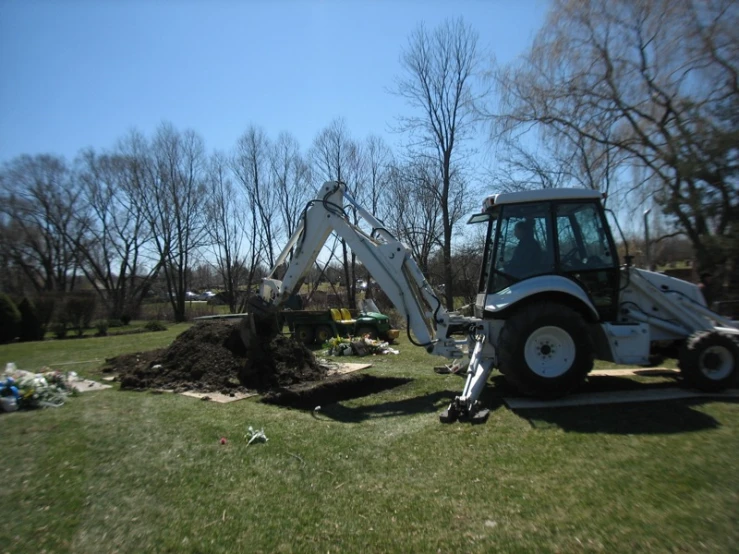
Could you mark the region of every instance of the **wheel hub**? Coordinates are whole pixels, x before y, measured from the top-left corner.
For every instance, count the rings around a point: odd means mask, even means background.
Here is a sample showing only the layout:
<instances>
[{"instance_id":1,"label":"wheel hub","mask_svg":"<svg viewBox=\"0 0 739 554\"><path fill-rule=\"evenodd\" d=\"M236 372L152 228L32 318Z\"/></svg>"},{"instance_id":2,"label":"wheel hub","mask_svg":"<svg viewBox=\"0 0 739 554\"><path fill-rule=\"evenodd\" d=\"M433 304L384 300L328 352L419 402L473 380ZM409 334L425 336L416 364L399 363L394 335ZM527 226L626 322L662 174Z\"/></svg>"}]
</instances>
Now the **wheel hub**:
<instances>
[{"instance_id":1,"label":"wheel hub","mask_svg":"<svg viewBox=\"0 0 739 554\"><path fill-rule=\"evenodd\" d=\"M714 380L721 380L729 376L733 369L734 362L732 352L724 346L717 345L707 348L701 355L699 361L701 372L707 377Z\"/></svg>"},{"instance_id":2,"label":"wheel hub","mask_svg":"<svg viewBox=\"0 0 739 554\"><path fill-rule=\"evenodd\" d=\"M576 347L573 339L564 329L554 326L545 326L537 329L529 336L524 347L524 357L530 369L539 376L547 378L556 378L567 372L571 367L575 359Z\"/></svg>"},{"instance_id":3,"label":"wheel hub","mask_svg":"<svg viewBox=\"0 0 739 554\"><path fill-rule=\"evenodd\" d=\"M720 358L716 353L712 352L706 352L704 359L704 367L709 370L714 371L719 367L720 363Z\"/></svg>"}]
</instances>

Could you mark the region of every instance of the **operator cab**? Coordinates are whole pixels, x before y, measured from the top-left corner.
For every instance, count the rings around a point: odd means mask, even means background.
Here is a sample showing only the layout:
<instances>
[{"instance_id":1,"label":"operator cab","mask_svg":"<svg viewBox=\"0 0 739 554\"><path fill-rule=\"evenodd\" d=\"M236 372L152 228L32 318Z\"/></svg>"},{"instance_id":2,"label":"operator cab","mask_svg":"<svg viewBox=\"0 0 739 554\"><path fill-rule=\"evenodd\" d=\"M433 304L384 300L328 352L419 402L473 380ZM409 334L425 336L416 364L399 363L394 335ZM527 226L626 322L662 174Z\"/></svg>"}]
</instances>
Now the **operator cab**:
<instances>
[{"instance_id":1,"label":"operator cab","mask_svg":"<svg viewBox=\"0 0 739 554\"><path fill-rule=\"evenodd\" d=\"M472 216L468 223L488 223L478 293L484 297L498 294L523 281L539 276L556 275L575 281L590 298L602 321L616 320L619 282L619 262L614 242L605 218L600 192L586 189L546 189L542 190L493 195L484 200L482 213ZM477 313L478 317L491 317L491 314Z\"/></svg>"}]
</instances>

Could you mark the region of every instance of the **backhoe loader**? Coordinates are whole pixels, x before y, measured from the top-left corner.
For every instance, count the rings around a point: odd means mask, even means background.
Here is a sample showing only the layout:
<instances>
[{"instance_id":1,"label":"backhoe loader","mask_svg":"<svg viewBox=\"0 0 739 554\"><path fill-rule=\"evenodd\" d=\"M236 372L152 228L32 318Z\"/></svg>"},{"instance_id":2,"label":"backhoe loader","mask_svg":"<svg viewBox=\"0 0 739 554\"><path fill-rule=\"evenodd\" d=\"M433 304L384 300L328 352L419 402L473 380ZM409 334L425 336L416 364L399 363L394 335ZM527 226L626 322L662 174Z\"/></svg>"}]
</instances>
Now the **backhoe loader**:
<instances>
[{"instance_id":1,"label":"backhoe loader","mask_svg":"<svg viewBox=\"0 0 739 554\"><path fill-rule=\"evenodd\" d=\"M406 320L409 341L433 354L456 360L469 357L464 389L440 416L442 422L486 417L487 412L478 400L492 370L498 369L521 393L542 398L562 397L575 389L592 369L595 358L621 364L647 365L658 356L677 357L685 385L706 391L720 391L736 383L739 354L739 330L733 321L709 310L697 286L662 274L632 267L629 257L621 264L599 191L569 188L490 195L483 202L481 211L470 218L469 223L487 226L474 314L468 315L447 311L411 256L411 251L376 218L349 195L343 182L326 182L305 209L297 229L278 258L269 276L263 280L241 328L244 341L261 340L278 330L271 320L291 294L295 293L332 232L344 240ZM350 210L364 222L365 228L353 224ZM281 267L285 268L282 280L274 278Z\"/></svg>"}]
</instances>

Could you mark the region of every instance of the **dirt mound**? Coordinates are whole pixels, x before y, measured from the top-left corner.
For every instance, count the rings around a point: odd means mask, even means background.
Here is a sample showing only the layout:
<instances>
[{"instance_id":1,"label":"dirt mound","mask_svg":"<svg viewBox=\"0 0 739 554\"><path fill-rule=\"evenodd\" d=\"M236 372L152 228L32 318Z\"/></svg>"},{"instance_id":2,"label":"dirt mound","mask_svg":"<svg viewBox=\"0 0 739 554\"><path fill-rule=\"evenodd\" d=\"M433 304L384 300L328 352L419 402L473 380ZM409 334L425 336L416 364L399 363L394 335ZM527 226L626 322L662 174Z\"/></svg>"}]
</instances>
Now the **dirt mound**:
<instances>
[{"instance_id":1,"label":"dirt mound","mask_svg":"<svg viewBox=\"0 0 739 554\"><path fill-rule=\"evenodd\" d=\"M168 348L146 352L124 355L106 361L105 371L120 372L121 389L173 389L178 392L189 390L225 393L250 390L270 390L309 381L318 381L326 376L326 368L318 364L313 353L302 344L290 338L281 336L253 344L247 349L241 339L238 323L222 322L200 322L178 336Z\"/></svg>"}]
</instances>

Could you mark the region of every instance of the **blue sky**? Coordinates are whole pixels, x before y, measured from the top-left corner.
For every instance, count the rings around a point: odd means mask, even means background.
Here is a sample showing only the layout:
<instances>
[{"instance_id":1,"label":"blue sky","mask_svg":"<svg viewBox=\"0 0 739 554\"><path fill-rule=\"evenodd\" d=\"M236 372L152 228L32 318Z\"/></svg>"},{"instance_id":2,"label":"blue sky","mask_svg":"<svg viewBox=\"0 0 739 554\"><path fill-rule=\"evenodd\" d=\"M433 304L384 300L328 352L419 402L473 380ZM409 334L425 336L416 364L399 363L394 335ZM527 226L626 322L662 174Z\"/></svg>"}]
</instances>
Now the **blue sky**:
<instances>
[{"instance_id":1,"label":"blue sky","mask_svg":"<svg viewBox=\"0 0 739 554\"><path fill-rule=\"evenodd\" d=\"M229 150L250 123L262 126L272 138L284 129L293 133L305 150L315 135L335 117L343 116L353 136L361 138L371 133L384 135L392 145L400 138L388 132L395 116L409 111L402 100L386 92L400 71L398 59L410 33L421 20L432 27L449 17L463 16L480 34L480 41L500 62L508 62L524 51L543 22L547 7L546 0L430 2L414 1L278 1L218 2L173 0L28 1L0 1L0 162L20 154L53 153L72 158L82 147L109 148L132 127L149 134L165 119L181 129L192 128L203 136L209 149Z\"/></svg>"}]
</instances>

